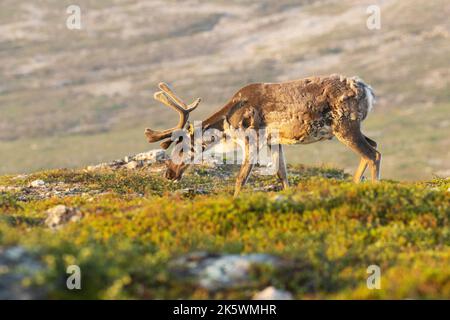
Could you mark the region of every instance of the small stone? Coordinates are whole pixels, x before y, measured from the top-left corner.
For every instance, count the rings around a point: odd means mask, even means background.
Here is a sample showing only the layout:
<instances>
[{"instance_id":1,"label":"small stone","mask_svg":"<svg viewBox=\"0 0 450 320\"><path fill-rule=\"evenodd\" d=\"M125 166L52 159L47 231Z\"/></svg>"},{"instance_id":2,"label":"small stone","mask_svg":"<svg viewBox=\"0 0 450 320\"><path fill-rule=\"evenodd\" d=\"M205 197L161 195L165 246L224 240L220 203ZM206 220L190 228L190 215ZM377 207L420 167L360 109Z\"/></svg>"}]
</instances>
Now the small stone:
<instances>
[{"instance_id":1,"label":"small stone","mask_svg":"<svg viewBox=\"0 0 450 320\"><path fill-rule=\"evenodd\" d=\"M277 289L272 286L270 286L255 294L252 299L255 300L293 300L293 297L291 293L287 291Z\"/></svg>"},{"instance_id":2,"label":"small stone","mask_svg":"<svg viewBox=\"0 0 450 320\"><path fill-rule=\"evenodd\" d=\"M167 155L164 149L156 149L155 150L151 150L147 152L138 154L133 158L138 161L142 161L159 162L164 160L167 159Z\"/></svg>"},{"instance_id":3,"label":"small stone","mask_svg":"<svg viewBox=\"0 0 450 320\"><path fill-rule=\"evenodd\" d=\"M77 209L73 208L66 207L65 205L58 205L48 210L47 211L47 217L45 223L49 228L55 229L69 222L75 222L81 220L81 213Z\"/></svg>"},{"instance_id":4,"label":"small stone","mask_svg":"<svg viewBox=\"0 0 450 320\"><path fill-rule=\"evenodd\" d=\"M132 161L128 163L124 166L124 167L129 170L133 170L138 168L141 167L142 167L142 162L138 161Z\"/></svg>"},{"instance_id":5,"label":"small stone","mask_svg":"<svg viewBox=\"0 0 450 320\"><path fill-rule=\"evenodd\" d=\"M40 180L35 180L30 183L30 187L37 188L39 188L45 186L45 182L44 181L39 179Z\"/></svg>"}]
</instances>

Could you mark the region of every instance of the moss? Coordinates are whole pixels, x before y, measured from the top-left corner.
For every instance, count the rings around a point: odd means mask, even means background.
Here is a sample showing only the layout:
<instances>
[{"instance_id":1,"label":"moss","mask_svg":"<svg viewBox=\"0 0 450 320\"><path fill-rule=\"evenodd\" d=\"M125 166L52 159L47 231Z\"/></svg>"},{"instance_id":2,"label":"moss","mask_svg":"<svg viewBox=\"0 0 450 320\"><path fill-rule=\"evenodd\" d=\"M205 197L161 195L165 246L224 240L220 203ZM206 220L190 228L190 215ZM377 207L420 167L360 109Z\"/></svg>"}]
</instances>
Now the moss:
<instances>
[{"instance_id":1,"label":"moss","mask_svg":"<svg viewBox=\"0 0 450 320\"><path fill-rule=\"evenodd\" d=\"M447 190L449 180L437 179L428 182L406 183L387 181L376 184L366 183L355 185L339 169L290 166L292 189L280 192L253 192L255 186L277 183L273 177L254 178L238 199L232 200L233 176L225 178L208 173L204 168L192 169L181 185L170 184L157 175L144 170L92 173L73 170L60 170L37 173L23 179L8 179L12 183L25 185L34 179L42 179L49 183L81 184L108 193L19 201L18 194L0 194L0 246L22 245L35 254L45 267L40 273L26 280L24 284L46 286L50 298L173 298L250 298L255 291L269 285L288 290L298 298L449 298L448 266L450 253L450 194ZM254 267L252 281L244 288L207 292L190 279L175 277L169 263L179 255L198 250L210 252L241 253L265 252L278 256L286 262L279 268ZM44 226L45 211L58 204L78 208L83 215L82 221L69 224L54 233ZM65 288L66 268L70 263L81 266L83 290L69 291ZM382 268L382 290L368 290L366 286L366 269L373 263ZM208 194L184 194L176 191L187 187L194 188L207 188Z\"/></svg>"}]
</instances>

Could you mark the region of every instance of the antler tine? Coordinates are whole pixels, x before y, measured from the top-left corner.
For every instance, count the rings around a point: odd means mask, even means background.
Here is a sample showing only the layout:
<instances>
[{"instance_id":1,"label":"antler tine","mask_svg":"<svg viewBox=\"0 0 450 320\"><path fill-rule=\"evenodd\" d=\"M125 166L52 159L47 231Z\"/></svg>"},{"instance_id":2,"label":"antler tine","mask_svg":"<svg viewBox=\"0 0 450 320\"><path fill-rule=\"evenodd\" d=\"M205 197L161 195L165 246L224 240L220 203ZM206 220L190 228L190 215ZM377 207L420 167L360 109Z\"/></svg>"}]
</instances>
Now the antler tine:
<instances>
[{"instance_id":1,"label":"antler tine","mask_svg":"<svg viewBox=\"0 0 450 320\"><path fill-rule=\"evenodd\" d=\"M187 106L185 102L174 93L167 83L162 82L157 86L163 91L176 103L183 107L185 110L187 107Z\"/></svg>"},{"instance_id":2,"label":"antler tine","mask_svg":"<svg viewBox=\"0 0 450 320\"><path fill-rule=\"evenodd\" d=\"M201 98L197 98L195 101L188 106L187 107L185 110L189 112L189 113L195 110L198 106L201 101Z\"/></svg>"},{"instance_id":3,"label":"antler tine","mask_svg":"<svg viewBox=\"0 0 450 320\"><path fill-rule=\"evenodd\" d=\"M164 93L168 95L172 100L172 101L176 103L185 109L186 111L191 112L196 109L201 101L201 99L199 98L189 105L186 105L186 104L182 99L177 96L169 86L169 85L163 82L162 82L158 85L160 89L164 91Z\"/></svg>"},{"instance_id":4,"label":"antler tine","mask_svg":"<svg viewBox=\"0 0 450 320\"><path fill-rule=\"evenodd\" d=\"M154 98L167 106L171 107L173 109L178 112L180 117L177 126L172 129L168 129L173 131L175 131L174 130L183 128L187 121L188 115L189 115L189 111L174 103L168 98L164 92L160 91L154 94Z\"/></svg>"}]
</instances>

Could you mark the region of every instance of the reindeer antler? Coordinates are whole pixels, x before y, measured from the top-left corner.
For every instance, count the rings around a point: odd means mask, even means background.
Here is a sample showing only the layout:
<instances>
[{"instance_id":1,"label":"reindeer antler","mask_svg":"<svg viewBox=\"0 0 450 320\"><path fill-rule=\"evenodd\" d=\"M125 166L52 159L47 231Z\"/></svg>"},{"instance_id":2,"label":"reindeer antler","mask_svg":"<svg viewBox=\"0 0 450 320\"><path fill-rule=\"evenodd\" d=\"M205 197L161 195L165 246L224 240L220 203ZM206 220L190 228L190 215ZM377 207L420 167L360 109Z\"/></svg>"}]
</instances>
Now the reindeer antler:
<instances>
[{"instance_id":1,"label":"reindeer antler","mask_svg":"<svg viewBox=\"0 0 450 320\"><path fill-rule=\"evenodd\" d=\"M188 113L194 111L197 107L201 101L201 99L199 98L189 105L185 105L187 104L175 94L166 83L162 82L157 86L166 94L177 104L187 111Z\"/></svg>"},{"instance_id":2,"label":"reindeer antler","mask_svg":"<svg viewBox=\"0 0 450 320\"><path fill-rule=\"evenodd\" d=\"M186 124L188 120L190 112L194 111L200 103L201 99L199 98L194 101L194 102L187 106L182 99L175 95L175 93L171 90L167 84L163 82L159 84L159 88L163 91L159 91L154 94L154 98L162 103L178 112L179 116L179 120L177 125L171 129L167 129L163 131L156 131L149 128L145 129L145 133L150 143L159 141L171 137L172 133L177 130L182 129ZM167 149L173 141L167 140L160 144L163 149Z\"/></svg>"}]
</instances>

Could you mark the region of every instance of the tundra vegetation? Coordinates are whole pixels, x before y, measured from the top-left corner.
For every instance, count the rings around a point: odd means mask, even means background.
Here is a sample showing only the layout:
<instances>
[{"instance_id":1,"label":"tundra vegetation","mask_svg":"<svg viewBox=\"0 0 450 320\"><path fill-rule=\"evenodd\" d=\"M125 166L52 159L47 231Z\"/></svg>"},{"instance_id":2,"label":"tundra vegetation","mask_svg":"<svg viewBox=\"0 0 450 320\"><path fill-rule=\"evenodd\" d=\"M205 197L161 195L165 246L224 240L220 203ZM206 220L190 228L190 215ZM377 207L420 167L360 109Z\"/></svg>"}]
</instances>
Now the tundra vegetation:
<instances>
[{"instance_id":1,"label":"tundra vegetation","mask_svg":"<svg viewBox=\"0 0 450 320\"><path fill-rule=\"evenodd\" d=\"M38 292L40 297L51 298L153 299L170 298L250 298L268 286L289 292L297 299L340 298L366 299L371 298L450 298L450 180L437 178L426 182L401 182L385 180L377 184L366 183L354 184L350 176L337 169L324 167L288 166L291 189L275 192L280 187L275 177L253 175L237 200L232 197L236 168L192 166L180 183L169 183L158 170L157 165L138 169L68 170L52 170L25 175L0 177L0 249L22 248L41 268L20 278L20 287ZM227 287L205 288L190 274L174 267L174 261L192 253L212 254L268 254L280 260L276 265L254 265L249 271L248 279ZM48 227L48 210L63 204L81 217L56 228ZM375 264L381 267L381 290L369 290L366 285L367 267ZM81 270L81 290L67 290L66 284L68 265L78 265ZM3 268L0 274L0 291L5 289L7 277L18 270ZM70 191L63 195L57 186Z\"/></svg>"}]
</instances>

